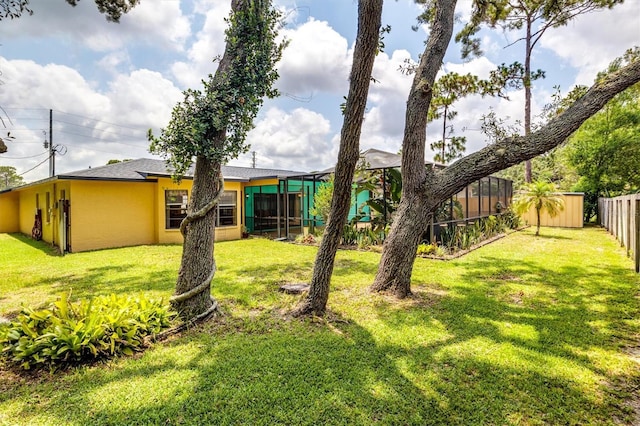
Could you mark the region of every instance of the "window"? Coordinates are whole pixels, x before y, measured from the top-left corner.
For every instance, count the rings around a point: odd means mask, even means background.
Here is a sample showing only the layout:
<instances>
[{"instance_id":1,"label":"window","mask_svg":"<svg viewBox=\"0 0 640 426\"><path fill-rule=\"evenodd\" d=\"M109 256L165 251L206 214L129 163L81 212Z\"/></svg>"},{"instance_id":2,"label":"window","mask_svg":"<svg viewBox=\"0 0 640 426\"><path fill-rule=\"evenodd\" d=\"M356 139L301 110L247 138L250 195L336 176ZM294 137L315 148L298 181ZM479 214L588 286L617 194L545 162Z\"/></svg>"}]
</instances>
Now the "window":
<instances>
[{"instance_id":1,"label":"window","mask_svg":"<svg viewBox=\"0 0 640 426\"><path fill-rule=\"evenodd\" d=\"M179 229L180 224L187 214L188 195L187 190L165 190L166 221L165 229Z\"/></svg>"},{"instance_id":2,"label":"window","mask_svg":"<svg viewBox=\"0 0 640 426\"><path fill-rule=\"evenodd\" d=\"M218 203L217 226L235 226L237 223L236 219L237 215L236 213L237 205L237 191L224 191L220 198Z\"/></svg>"},{"instance_id":3,"label":"window","mask_svg":"<svg viewBox=\"0 0 640 426\"><path fill-rule=\"evenodd\" d=\"M46 192L46 219L47 223L50 223L51 221L51 212L50 193L48 192Z\"/></svg>"}]
</instances>

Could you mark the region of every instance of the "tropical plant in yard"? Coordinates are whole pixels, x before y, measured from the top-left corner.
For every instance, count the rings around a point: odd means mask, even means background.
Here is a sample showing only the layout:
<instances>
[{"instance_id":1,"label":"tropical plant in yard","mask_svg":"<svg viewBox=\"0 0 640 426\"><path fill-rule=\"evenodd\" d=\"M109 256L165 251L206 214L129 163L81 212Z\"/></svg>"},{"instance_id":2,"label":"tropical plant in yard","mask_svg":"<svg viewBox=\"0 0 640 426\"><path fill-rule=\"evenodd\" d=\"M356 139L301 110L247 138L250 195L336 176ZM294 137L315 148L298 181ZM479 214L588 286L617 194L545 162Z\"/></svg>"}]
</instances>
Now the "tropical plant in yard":
<instances>
[{"instance_id":1,"label":"tropical plant in yard","mask_svg":"<svg viewBox=\"0 0 640 426\"><path fill-rule=\"evenodd\" d=\"M51 368L61 365L112 357L120 354L129 355L144 348L146 336L153 335L170 326L172 314L164 303L150 300L142 296L137 297L112 295L72 302L67 293L62 293L58 300L45 309L32 309L25 306L13 322L0 328L0 355L24 369L47 366Z\"/></svg>"},{"instance_id":2,"label":"tropical plant in yard","mask_svg":"<svg viewBox=\"0 0 640 426\"><path fill-rule=\"evenodd\" d=\"M320 217L325 225L328 221L333 193L334 174L330 174L327 180L320 184L313 198L313 207L309 211L311 215Z\"/></svg>"},{"instance_id":3,"label":"tropical plant in yard","mask_svg":"<svg viewBox=\"0 0 640 426\"><path fill-rule=\"evenodd\" d=\"M564 203L562 198L558 195L556 186L552 183L543 181L537 181L524 185L522 190L520 190L514 199L514 209L519 214L524 214L532 208L536 210L536 236L538 236L540 231L540 220L541 212L546 211L550 217L556 217L564 208Z\"/></svg>"}]
</instances>

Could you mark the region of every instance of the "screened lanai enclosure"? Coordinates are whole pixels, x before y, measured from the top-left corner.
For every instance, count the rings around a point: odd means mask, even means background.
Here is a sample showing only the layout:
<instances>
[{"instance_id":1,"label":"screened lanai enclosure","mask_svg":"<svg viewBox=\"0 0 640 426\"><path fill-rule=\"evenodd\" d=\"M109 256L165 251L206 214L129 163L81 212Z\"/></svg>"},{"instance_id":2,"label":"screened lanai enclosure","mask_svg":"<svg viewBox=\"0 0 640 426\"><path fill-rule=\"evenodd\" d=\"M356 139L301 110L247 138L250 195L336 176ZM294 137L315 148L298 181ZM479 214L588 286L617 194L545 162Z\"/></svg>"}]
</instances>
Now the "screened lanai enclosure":
<instances>
[{"instance_id":1,"label":"screened lanai enclosure","mask_svg":"<svg viewBox=\"0 0 640 426\"><path fill-rule=\"evenodd\" d=\"M311 214L315 196L323 185L327 185L328 179L333 170L329 169L321 172L280 178L277 184L245 187L245 225L249 233L280 238L294 239L298 235L313 232L325 225L322 218ZM399 155L371 149L363 153L362 160L354 180L351 205L348 221L360 227L375 226L385 228L391 224L395 210L400 200L401 184ZM513 190L511 180L490 176L474 182L440 205L424 238L431 241L438 240L443 229L453 226L463 226L492 215L501 215L511 204ZM425 167L445 167L427 163Z\"/></svg>"}]
</instances>

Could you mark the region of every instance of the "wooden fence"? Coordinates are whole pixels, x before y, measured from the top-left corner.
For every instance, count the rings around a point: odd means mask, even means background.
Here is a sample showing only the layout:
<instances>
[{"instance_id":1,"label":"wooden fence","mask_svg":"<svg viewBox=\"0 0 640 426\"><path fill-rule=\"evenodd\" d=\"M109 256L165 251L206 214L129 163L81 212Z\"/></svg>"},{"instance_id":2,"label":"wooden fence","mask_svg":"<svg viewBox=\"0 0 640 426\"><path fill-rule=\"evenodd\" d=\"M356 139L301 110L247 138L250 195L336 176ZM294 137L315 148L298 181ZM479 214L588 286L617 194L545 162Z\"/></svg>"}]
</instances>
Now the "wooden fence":
<instances>
[{"instance_id":1,"label":"wooden fence","mask_svg":"<svg viewBox=\"0 0 640 426\"><path fill-rule=\"evenodd\" d=\"M640 194L632 194L634 195L621 196L613 198L599 198L598 203L598 215L600 223L603 226L614 236L627 251L627 255L632 257L635 261L635 271L640 273Z\"/></svg>"}]
</instances>

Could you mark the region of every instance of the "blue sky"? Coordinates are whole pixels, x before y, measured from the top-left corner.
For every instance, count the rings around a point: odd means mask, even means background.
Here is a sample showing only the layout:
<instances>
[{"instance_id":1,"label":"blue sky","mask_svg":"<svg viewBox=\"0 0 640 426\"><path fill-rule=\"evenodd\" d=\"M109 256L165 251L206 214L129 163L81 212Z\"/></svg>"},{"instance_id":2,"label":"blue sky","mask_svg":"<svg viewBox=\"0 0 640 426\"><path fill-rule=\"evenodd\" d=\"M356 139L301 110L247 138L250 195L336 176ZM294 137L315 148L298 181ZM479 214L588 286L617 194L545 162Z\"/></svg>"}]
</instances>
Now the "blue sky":
<instances>
[{"instance_id":1,"label":"blue sky","mask_svg":"<svg viewBox=\"0 0 640 426\"><path fill-rule=\"evenodd\" d=\"M90 0L82 0L75 9L60 1L31 0L34 15L0 23L0 104L6 111L1 136L11 131L8 153L0 155L0 165L14 166L29 182L47 177L48 169L43 141L48 137L49 108L54 110L53 141L66 149L66 154L57 157L56 172L62 173L105 164L110 159L151 157L145 135L148 128L157 130L167 124L171 110L184 89L198 87L200 80L216 70L211 58L223 52L224 17L228 14L229 0L145 0L118 24L107 23ZM282 33L291 41L278 68L281 76L277 84L284 96L266 102L248 139L256 153L258 167L311 171L331 167L336 161L341 123L339 106L346 92L356 25L356 0L279 0L275 3L285 11L288 23ZM575 84L591 84L595 75L629 47L640 44L640 0L630 0L611 10L580 16L565 27L549 30L534 53L534 67L546 70L547 78L534 86L534 110L539 111L558 84L565 93ZM385 36L385 51L377 57L373 75L379 82L371 87L361 146L396 152L401 147L405 102L412 79L397 70L405 59L417 60L427 36L426 29L412 30L419 8L410 0L386 0L382 24L392 26L392 32ZM468 153L484 146L487 142L479 130L481 117L492 109L513 121L522 117L523 93L512 92L509 100L469 98L457 104L456 134L468 136ZM446 55L443 70L485 75L498 64L522 60L522 43L507 47L518 35L485 30L482 34L485 56L463 64L458 47L452 43ZM462 21L469 13L470 1L459 0L458 12ZM251 153L232 161L232 165L250 166ZM436 138L437 122L426 129L429 142Z\"/></svg>"}]
</instances>

